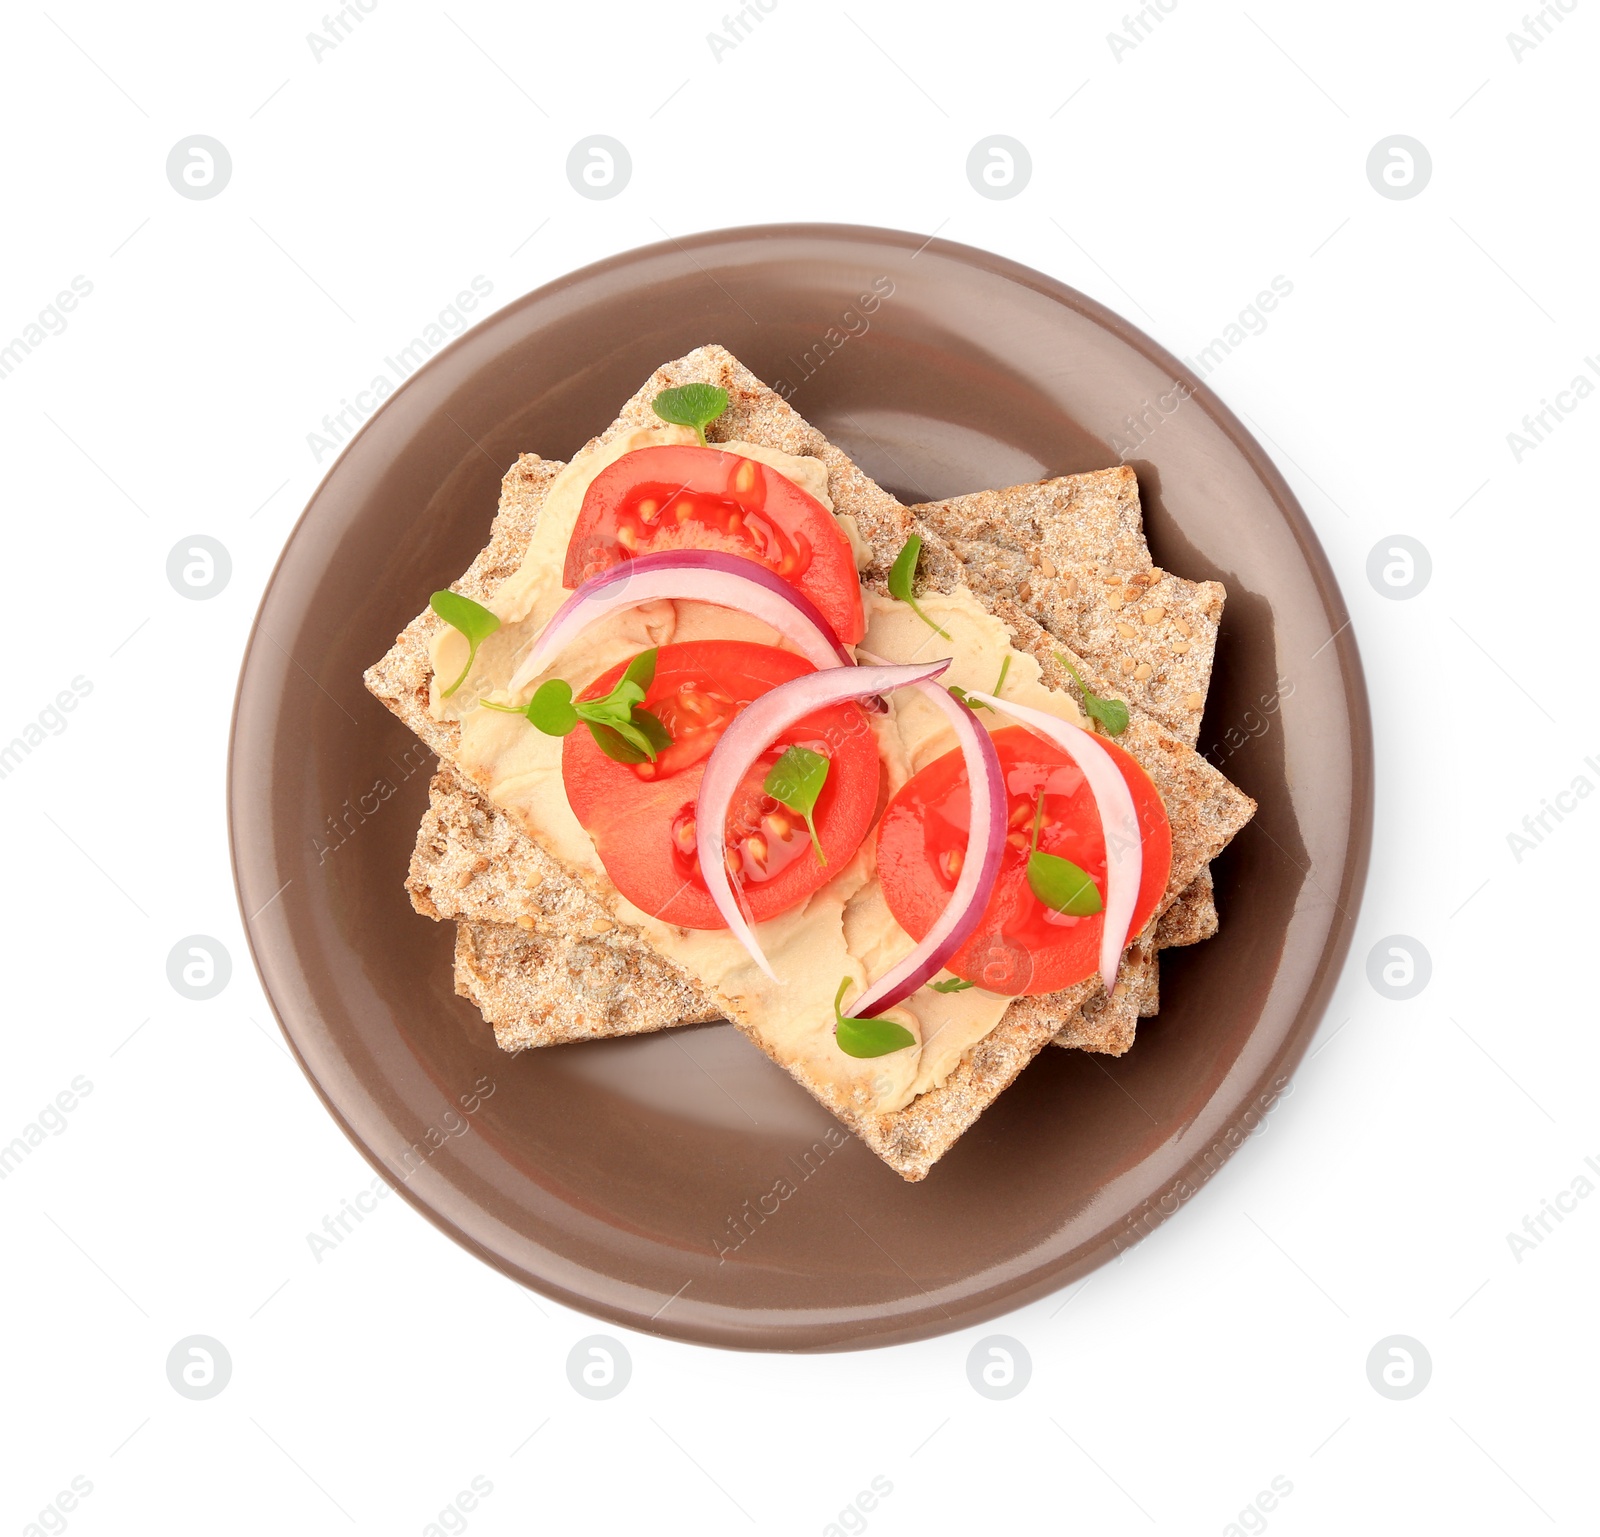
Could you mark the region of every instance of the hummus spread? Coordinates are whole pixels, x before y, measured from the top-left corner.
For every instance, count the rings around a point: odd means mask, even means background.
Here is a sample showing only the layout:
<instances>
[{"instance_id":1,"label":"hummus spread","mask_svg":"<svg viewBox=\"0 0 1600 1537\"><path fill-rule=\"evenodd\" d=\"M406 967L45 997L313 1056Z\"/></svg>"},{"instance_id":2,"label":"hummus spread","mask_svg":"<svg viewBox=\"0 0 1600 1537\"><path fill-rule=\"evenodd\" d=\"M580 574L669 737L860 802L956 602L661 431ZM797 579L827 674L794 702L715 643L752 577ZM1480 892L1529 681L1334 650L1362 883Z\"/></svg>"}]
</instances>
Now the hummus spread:
<instances>
[{"instance_id":1,"label":"hummus spread","mask_svg":"<svg viewBox=\"0 0 1600 1537\"><path fill-rule=\"evenodd\" d=\"M688 427L637 428L576 457L552 482L523 562L486 603L502 626L481 645L470 677L450 700L439 699L437 678L455 678L467 659L466 640L448 627L434 639L433 714L461 722L459 765L525 831L604 896L619 918L643 932L655 947L720 994L782 1060L831 1085L859 1111L882 1113L902 1108L949 1077L966 1051L996 1028L1010 999L976 987L946 994L924 988L885 1015L909 1029L917 1045L876 1059L855 1059L838 1050L833 1034L833 998L843 976L855 980L845 1002L915 948L891 915L875 873L875 837L804 903L753 928L780 982L767 979L729 931L690 930L664 923L633 906L612 885L588 835L569 808L561 778L562 739L541 734L522 717L473 707L480 698L523 704L546 676L560 676L578 693L600 674L652 646L705 639L737 639L782 646L777 633L745 613L694 602L656 602L613 616L588 631L515 697L504 691L519 657L569 594L561 582L566 550L588 484L608 464L639 447L697 441ZM920 597L921 608L950 638L940 637L905 604L866 590L864 650L898 664L952 657L941 683L990 691L1008 655L1005 696L1085 726L1074 699L1044 686L1037 661L1011 647L1008 629L964 588ZM940 712L913 690L892 696L889 713L872 717L888 793L958 743ZM739 441L712 445L768 464L833 511L822 462ZM862 565L866 552L851 518L839 517ZM980 711L984 725L997 730L1005 723Z\"/></svg>"}]
</instances>

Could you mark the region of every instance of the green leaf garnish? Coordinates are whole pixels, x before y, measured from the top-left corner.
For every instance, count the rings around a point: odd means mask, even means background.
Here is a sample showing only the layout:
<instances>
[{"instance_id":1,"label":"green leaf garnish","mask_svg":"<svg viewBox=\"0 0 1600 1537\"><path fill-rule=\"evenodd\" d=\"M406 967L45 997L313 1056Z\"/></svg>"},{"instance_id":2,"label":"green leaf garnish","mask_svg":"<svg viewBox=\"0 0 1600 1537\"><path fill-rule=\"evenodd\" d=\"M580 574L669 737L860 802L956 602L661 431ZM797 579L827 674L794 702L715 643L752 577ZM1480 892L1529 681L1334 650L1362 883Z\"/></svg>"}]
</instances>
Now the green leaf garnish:
<instances>
[{"instance_id":1,"label":"green leaf garnish","mask_svg":"<svg viewBox=\"0 0 1600 1537\"><path fill-rule=\"evenodd\" d=\"M659 751L672 741L661 722L649 712L639 707L628 721L610 725L589 721L585 722L596 744L605 755L620 763L633 764L655 760Z\"/></svg>"},{"instance_id":2,"label":"green leaf garnish","mask_svg":"<svg viewBox=\"0 0 1600 1537\"><path fill-rule=\"evenodd\" d=\"M430 608L438 617L465 637L469 645L469 656L461 673L449 687L441 691L440 698L449 698L457 691L470 672L481 642L499 629L501 621L498 616L473 600L447 589L434 592L430 599Z\"/></svg>"},{"instance_id":3,"label":"green leaf garnish","mask_svg":"<svg viewBox=\"0 0 1600 1537\"><path fill-rule=\"evenodd\" d=\"M629 764L656 760L659 753L672 744L672 737L660 719L641 705L654 676L658 649L652 648L633 658L611 692L596 699L573 702L570 683L553 678L540 685L525 707L482 701L483 707L500 712L523 715L538 731L563 738L582 720L602 753L616 761Z\"/></svg>"},{"instance_id":4,"label":"green leaf garnish","mask_svg":"<svg viewBox=\"0 0 1600 1537\"><path fill-rule=\"evenodd\" d=\"M525 712L530 722L546 734L564 737L576 726L578 717L572 703L571 686L561 679L551 679L540 686L530 701Z\"/></svg>"},{"instance_id":5,"label":"green leaf garnish","mask_svg":"<svg viewBox=\"0 0 1600 1537\"><path fill-rule=\"evenodd\" d=\"M1008 650L1002 661L1000 671L996 683L990 692L997 697L1001 695L1012 657L1012 653Z\"/></svg>"},{"instance_id":6,"label":"green leaf garnish","mask_svg":"<svg viewBox=\"0 0 1600 1537\"><path fill-rule=\"evenodd\" d=\"M1073 862L1041 851L1037 847L1041 829L1044 790L1041 785L1034 822L1033 838L1026 870L1028 883L1033 893L1044 905L1064 914L1080 917L1092 916L1102 911L1103 905L1099 890L1090 876Z\"/></svg>"},{"instance_id":7,"label":"green leaf garnish","mask_svg":"<svg viewBox=\"0 0 1600 1537\"><path fill-rule=\"evenodd\" d=\"M913 584L922 545L921 535L911 534L892 564L887 584L891 596L908 604L917 615L942 638L950 639L949 634L927 617L916 603L913 593Z\"/></svg>"},{"instance_id":8,"label":"green leaf garnish","mask_svg":"<svg viewBox=\"0 0 1600 1537\"><path fill-rule=\"evenodd\" d=\"M619 683L631 683L637 686L640 691L640 698L648 690L653 682L657 664L658 648L650 648L636 656L628 665Z\"/></svg>"},{"instance_id":9,"label":"green leaf garnish","mask_svg":"<svg viewBox=\"0 0 1600 1537\"><path fill-rule=\"evenodd\" d=\"M916 1044L916 1039L909 1030L895 1022L876 1018L857 1018L842 1015L839 1004L852 979L847 976L842 979L834 1001L836 1041L841 1051L855 1058L873 1058L889 1054Z\"/></svg>"},{"instance_id":10,"label":"green leaf garnish","mask_svg":"<svg viewBox=\"0 0 1600 1537\"><path fill-rule=\"evenodd\" d=\"M706 444L705 427L725 412L729 403L728 393L720 387L698 382L659 391L652 403L655 414L671 424L687 426L695 429L701 446Z\"/></svg>"},{"instance_id":11,"label":"green leaf garnish","mask_svg":"<svg viewBox=\"0 0 1600 1537\"><path fill-rule=\"evenodd\" d=\"M1122 700L1103 698L1095 694L1087 687L1078 671L1062 653L1055 652L1056 660L1071 674L1081 692L1085 714L1102 725L1108 735L1118 736L1128 727L1129 715L1128 706Z\"/></svg>"},{"instance_id":12,"label":"green leaf garnish","mask_svg":"<svg viewBox=\"0 0 1600 1537\"><path fill-rule=\"evenodd\" d=\"M827 860L817 835L813 815L816 802L829 774L830 759L803 746L795 745L786 749L765 777L764 790L790 810L804 816L818 860L826 866Z\"/></svg>"},{"instance_id":13,"label":"green leaf garnish","mask_svg":"<svg viewBox=\"0 0 1600 1537\"><path fill-rule=\"evenodd\" d=\"M955 977L929 984L933 991L946 994L958 992L976 986L974 982Z\"/></svg>"}]
</instances>

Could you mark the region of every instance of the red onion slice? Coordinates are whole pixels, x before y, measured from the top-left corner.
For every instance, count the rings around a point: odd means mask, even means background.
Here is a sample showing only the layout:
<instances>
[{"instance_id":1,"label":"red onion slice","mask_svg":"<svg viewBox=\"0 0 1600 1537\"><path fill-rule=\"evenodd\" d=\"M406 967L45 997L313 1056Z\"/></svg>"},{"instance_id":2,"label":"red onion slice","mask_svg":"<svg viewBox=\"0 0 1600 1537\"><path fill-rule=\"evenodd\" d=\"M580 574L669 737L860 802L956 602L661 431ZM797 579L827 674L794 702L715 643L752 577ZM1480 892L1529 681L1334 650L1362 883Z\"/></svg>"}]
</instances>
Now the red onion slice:
<instances>
[{"instance_id":1,"label":"red onion slice","mask_svg":"<svg viewBox=\"0 0 1600 1537\"><path fill-rule=\"evenodd\" d=\"M1095 800L1107 852L1107 887L1105 918L1100 949L1100 973L1108 995L1114 987L1142 881L1142 836L1132 796L1118 766L1092 734L1049 713L972 690L969 697L1011 716L1043 738L1065 751L1085 776Z\"/></svg>"},{"instance_id":2,"label":"red onion slice","mask_svg":"<svg viewBox=\"0 0 1600 1537\"><path fill-rule=\"evenodd\" d=\"M782 732L817 710L938 677L950 666L949 658L924 664L842 668L831 666L777 686L750 703L725 730L708 758L698 795L695 814L698 866L714 903L731 930L764 973L779 982L741 910L726 868L726 821L732 800L747 771Z\"/></svg>"},{"instance_id":3,"label":"red onion slice","mask_svg":"<svg viewBox=\"0 0 1600 1537\"><path fill-rule=\"evenodd\" d=\"M939 684L920 682L919 691L942 711L957 735L965 762L970 794L969 838L958 881L938 919L911 953L870 986L851 1007L855 1017L872 1017L898 1004L926 983L967 939L984 915L1001 863L1006 834L1006 798L1001 766L989 735L970 710Z\"/></svg>"},{"instance_id":4,"label":"red onion slice","mask_svg":"<svg viewBox=\"0 0 1600 1537\"><path fill-rule=\"evenodd\" d=\"M514 672L507 689L515 693L551 664L556 655L589 627L618 612L650 601L693 600L746 612L769 625L819 670L854 665L854 659L810 600L762 564L746 558L715 551L687 550L660 552L625 561L584 582L548 621Z\"/></svg>"}]
</instances>

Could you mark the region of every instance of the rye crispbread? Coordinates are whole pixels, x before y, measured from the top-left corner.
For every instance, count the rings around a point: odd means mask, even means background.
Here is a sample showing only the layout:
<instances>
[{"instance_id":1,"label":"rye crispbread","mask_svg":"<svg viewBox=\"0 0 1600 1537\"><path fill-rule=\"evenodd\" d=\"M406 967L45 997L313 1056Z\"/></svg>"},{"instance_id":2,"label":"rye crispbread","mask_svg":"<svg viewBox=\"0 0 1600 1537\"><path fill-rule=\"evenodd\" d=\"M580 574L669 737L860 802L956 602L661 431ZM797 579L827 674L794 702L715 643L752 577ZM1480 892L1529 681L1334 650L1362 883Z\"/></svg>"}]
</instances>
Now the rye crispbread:
<instances>
[{"instance_id":1,"label":"rye crispbread","mask_svg":"<svg viewBox=\"0 0 1600 1537\"><path fill-rule=\"evenodd\" d=\"M713 995L685 970L615 924L600 901L580 882L545 879L560 866L471 784L445 766L434 777L406 883L416 910L434 919L453 920L473 932L456 949L456 991L476 1002L505 1049L640 1033L722 1017ZM1100 991L1065 1029L1068 1036L1092 1049L1125 1050L1135 1018L1155 1012L1157 969L1153 944L1131 947L1119 977L1119 993L1109 1005ZM649 983L652 978L660 995L675 1000L671 1008L656 1005ZM518 958L516 970L498 967L500 959Z\"/></svg>"},{"instance_id":2,"label":"rye crispbread","mask_svg":"<svg viewBox=\"0 0 1600 1537\"><path fill-rule=\"evenodd\" d=\"M427 915L476 924L477 943L457 947L457 989L477 1002L507 1048L649 1031L717 1016L714 1004L702 995L680 1022L658 1008L614 1008L602 980L613 975L604 953L615 941L591 936L591 923L610 927L604 908L582 887L570 883L558 909L546 911L528 885L539 881L546 857L470 785L445 769L436 780L419 834L408 882L416 908ZM1209 871L1203 871L1162 916L1153 946L1129 950L1113 999L1098 993L1057 1036L1058 1045L1120 1054L1129 1047L1135 1019L1157 1013L1159 980L1153 950L1206 938L1217 927ZM1125 531L1108 545L1118 566L1135 574L1150 563L1138 559L1137 511L1127 509L1128 491L1118 471L1047 482L1051 503L1079 506L1080 521L1090 520L1085 508L1106 507L1096 521ZM1036 484L931 505L949 526L960 527L963 516L992 533L1008 505L1017 508L1012 539L1025 544L1041 511ZM1007 582L992 563L976 573L990 595L1014 596L1055 612L1055 588L1073 579L1049 569L1034 569L1032 581ZM520 973L497 987L493 970L476 958L491 951L496 955L547 956L554 962L537 974ZM1113 658L1086 652L1086 681L1102 692L1117 692ZM664 987L698 986L670 962L657 957ZM514 469L505 493L512 504L525 499L527 478ZM520 924L526 932L496 943L487 926ZM462 586L473 595L488 595L495 579L485 579L482 592ZM990 547L969 539L964 546L973 553ZM975 573L969 557L962 573L971 582ZM528 929L545 938L542 946L532 943ZM1081 494L1072 488L1077 481L1091 483ZM1204 674L1192 671L1187 681L1198 683ZM559 954L550 936L562 936ZM576 892L585 905L575 911Z\"/></svg>"},{"instance_id":3,"label":"rye crispbread","mask_svg":"<svg viewBox=\"0 0 1600 1537\"><path fill-rule=\"evenodd\" d=\"M906 1179L918 1179L1100 987L1097 979L1051 996L1014 1002L991 1034L970 1048L950 1077L900 1110L881 1114L860 1111L839 1089L779 1062ZM712 431L717 440L742 439L820 458L829 470L829 490L839 512L852 514L872 553L863 578L881 591L889 566L914 524L910 514L720 347L707 347L657 371L598 441L654 420L649 404L661 389L698 379L727 389L731 406ZM1173 825L1173 879L1162 905L1169 906L1254 811L1254 805L1178 738L1140 710L1121 741L1157 783ZM389 654L367 672L367 686L445 760L453 760L457 727L434 719L428 709L428 639L440 623L426 610L401 635ZM508 492L489 544L456 590L487 593L514 568L555 467L526 455L507 477ZM1061 644L1014 604L993 608L1012 627L1017 646L1039 660L1048 687L1070 686L1052 653ZM924 567L934 587L954 585L960 579L960 565L935 529L924 531ZM725 998L723 1012L771 1056L759 1034ZM573 883L572 875L557 869L544 881Z\"/></svg>"}]
</instances>

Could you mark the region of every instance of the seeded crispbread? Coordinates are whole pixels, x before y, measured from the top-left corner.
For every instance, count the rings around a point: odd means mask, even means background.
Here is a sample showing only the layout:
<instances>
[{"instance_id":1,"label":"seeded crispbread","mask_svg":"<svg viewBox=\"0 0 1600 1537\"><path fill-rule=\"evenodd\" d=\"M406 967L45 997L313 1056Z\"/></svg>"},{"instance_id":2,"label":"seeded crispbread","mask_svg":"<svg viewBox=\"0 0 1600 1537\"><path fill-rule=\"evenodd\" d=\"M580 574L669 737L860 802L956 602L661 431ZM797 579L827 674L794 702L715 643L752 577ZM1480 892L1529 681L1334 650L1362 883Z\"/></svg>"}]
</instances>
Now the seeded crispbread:
<instances>
[{"instance_id":1,"label":"seeded crispbread","mask_svg":"<svg viewBox=\"0 0 1600 1537\"><path fill-rule=\"evenodd\" d=\"M477 1003L504 1049L650 1031L722 1017L716 999L694 977L616 924L586 885L559 878L561 867L471 784L446 766L434 776L406 883L416 910L431 918L454 920L473 932L456 947L456 991ZM1089 1049L1125 1050L1135 1018L1154 1012L1157 984L1155 946L1145 943L1129 949L1111 1005L1098 991L1066 1031ZM657 981L657 993L676 1000L671 1008L657 1006L646 978ZM516 960L516 970L497 969L500 960Z\"/></svg>"},{"instance_id":2,"label":"seeded crispbread","mask_svg":"<svg viewBox=\"0 0 1600 1537\"><path fill-rule=\"evenodd\" d=\"M1145 540L1136 476L1126 465L914 505L912 514L940 531L960 560L968 587L986 603L1004 595L1093 665L1092 688L1140 705L1188 745L1196 745L1226 590L1216 582L1191 582L1156 568ZM1183 924L1163 918L1157 944L1163 948L1211 937L1218 925L1209 876L1181 902Z\"/></svg>"},{"instance_id":3,"label":"seeded crispbread","mask_svg":"<svg viewBox=\"0 0 1600 1537\"><path fill-rule=\"evenodd\" d=\"M601 935L594 925L612 923L602 903L447 764L436 777L406 883L417 910L431 917L470 920L476 927L476 943L460 942L456 951L457 991L477 1002L506 1049L646 1031L718 1017L719 1011L691 977L639 939L614 926ZM519 565L548 486L564 465L524 454L504 478L500 508L488 544L455 585L457 592L485 598ZM1153 953L1141 948L1128 954L1113 999L1097 989L1062 1030L1062 1044L1119 1055L1131 1045L1136 1019L1156 1012L1159 980ZM429 610L405 630L395 650L367 674L376 694L399 701L409 688L413 706L400 713L443 759L454 745L456 726L434 720L427 707L426 639L436 621ZM662 994L693 999L676 1018L664 1007L613 1008L605 986L614 969L604 950L628 946L629 977L653 967ZM548 959L555 963L501 978L483 957ZM518 935L495 935L490 925L529 925ZM1188 907L1186 892L1169 912Z\"/></svg>"},{"instance_id":4,"label":"seeded crispbread","mask_svg":"<svg viewBox=\"0 0 1600 1537\"><path fill-rule=\"evenodd\" d=\"M860 1111L841 1090L779 1062L906 1179L917 1180L1099 987L1098 979L1046 998L1014 1002L994 1031L970 1048L950 1077L901 1110L880 1114ZM720 439L741 438L820 458L829 469L830 491L839 510L853 515L872 552L864 578L880 590L894 556L914 526L909 513L721 348L707 347L657 371L600 440L653 420L649 405L660 389L695 380L718 384L729 392L730 406L713 435ZM1167 906L1254 811L1253 804L1183 743L1139 711L1122 741L1154 779L1173 817L1175 877L1162 906ZM394 649L367 673L368 687L447 761L455 754L457 727L434 720L428 710L428 641L438 623L427 610L400 635ZM544 461L523 459L509 478L517 506L505 509L493 537L468 574L485 592L516 565L515 555L530 533L538 494L554 472ZM1061 688L1067 679L1050 654L1058 643L1014 605L1007 615L1020 647L1038 658L1048 683ZM940 535L929 528L923 549L930 570L947 576L960 568ZM774 1054L728 999L727 1014L764 1050Z\"/></svg>"},{"instance_id":5,"label":"seeded crispbread","mask_svg":"<svg viewBox=\"0 0 1600 1537\"><path fill-rule=\"evenodd\" d=\"M416 908L430 917L465 920L480 926L478 944L458 947L458 990L479 1002L507 1048L654 1030L679 1022L660 1009L611 1007L602 982L613 970L599 952L622 939L589 937L615 929L600 902L579 883L562 882L539 894L534 889L557 865L468 783L447 768L437 777L419 834L408 882ZM1134 1020L1158 1012L1158 976L1153 950L1200 937L1216 924L1207 871L1162 916L1153 946L1129 950L1113 999L1098 993L1061 1032L1059 1044L1120 1054L1132 1043ZM470 596L486 597L521 556L516 541L530 538L538 500L559 466L529 457L506 476L501 513L486 557L457 586ZM561 937L559 963L540 976L518 975L499 989L480 955L555 953L555 936ZM543 947L509 935L499 945L482 925L517 924L546 940ZM657 956L663 988L698 987L680 968ZM1113 685L1099 671L1105 659L1084 657L1079 666L1092 686L1109 692ZM682 1023L716 1016L715 1004L700 996ZM1034 486L1013 488L1021 505L1032 506ZM1042 572L1036 580L1042 594L1053 578ZM998 493L988 505L1003 505L1009 493ZM632 965L649 965L635 954Z\"/></svg>"},{"instance_id":6,"label":"seeded crispbread","mask_svg":"<svg viewBox=\"0 0 1600 1537\"><path fill-rule=\"evenodd\" d=\"M985 602L1006 596L1080 654L1099 659L1118 696L1143 709L1189 746L1196 744L1226 590L1217 581L1191 582L1155 567L1145 540L1136 476L1125 464L1100 471L1059 477L1029 485L982 491L914 507L912 514L941 533L960 563L968 587Z\"/></svg>"}]
</instances>

